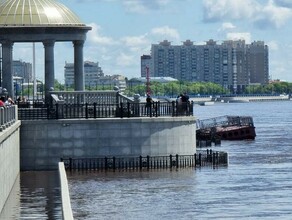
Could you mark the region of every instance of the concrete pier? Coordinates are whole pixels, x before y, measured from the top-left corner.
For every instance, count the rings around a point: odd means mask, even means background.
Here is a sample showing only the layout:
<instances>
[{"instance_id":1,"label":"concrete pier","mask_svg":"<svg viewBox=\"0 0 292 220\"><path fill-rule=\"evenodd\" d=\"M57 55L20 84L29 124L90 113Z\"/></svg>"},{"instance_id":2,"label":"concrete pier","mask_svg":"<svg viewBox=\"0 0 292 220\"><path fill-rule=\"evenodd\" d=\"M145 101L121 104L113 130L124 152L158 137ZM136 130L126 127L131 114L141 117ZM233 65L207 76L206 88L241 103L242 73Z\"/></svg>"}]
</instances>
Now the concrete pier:
<instances>
[{"instance_id":1,"label":"concrete pier","mask_svg":"<svg viewBox=\"0 0 292 220\"><path fill-rule=\"evenodd\" d=\"M28 121L22 121L20 142L21 144L21 170L48 170L57 169L60 158L96 157L115 156L119 157L123 156L127 157L132 156L163 156L172 154L187 155L193 155L196 151L195 117L162 117L158 118L111 118L89 119L42 120Z\"/></svg>"}]
</instances>

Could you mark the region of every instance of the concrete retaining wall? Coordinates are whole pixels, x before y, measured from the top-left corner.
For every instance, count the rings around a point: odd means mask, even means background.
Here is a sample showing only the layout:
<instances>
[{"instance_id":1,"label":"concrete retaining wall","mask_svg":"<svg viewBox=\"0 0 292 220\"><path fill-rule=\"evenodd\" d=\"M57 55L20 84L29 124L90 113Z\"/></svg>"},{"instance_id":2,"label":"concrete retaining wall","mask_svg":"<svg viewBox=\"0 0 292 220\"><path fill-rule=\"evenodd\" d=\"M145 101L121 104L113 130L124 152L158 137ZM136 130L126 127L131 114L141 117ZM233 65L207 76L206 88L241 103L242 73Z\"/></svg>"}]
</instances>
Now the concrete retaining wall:
<instances>
[{"instance_id":1,"label":"concrete retaining wall","mask_svg":"<svg viewBox=\"0 0 292 220\"><path fill-rule=\"evenodd\" d=\"M57 169L61 157L73 157L126 156L163 156L171 154L190 155L195 153L196 149L196 142L195 121L195 117L162 117L158 118L127 118L99 119L55 120L23 121L21 128L21 170L36 170Z\"/></svg>"},{"instance_id":2,"label":"concrete retaining wall","mask_svg":"<svg viewBox=\"0 0 292 220\"><path fill-rule=\"evenodd\" d=\"M15 182L19 174L20 168L20 156L19 145L20 147L19 141L20 121L16 121L15 123L1 132L0 133L0 213L6 201Z\"/></svg>"}]
</instances>

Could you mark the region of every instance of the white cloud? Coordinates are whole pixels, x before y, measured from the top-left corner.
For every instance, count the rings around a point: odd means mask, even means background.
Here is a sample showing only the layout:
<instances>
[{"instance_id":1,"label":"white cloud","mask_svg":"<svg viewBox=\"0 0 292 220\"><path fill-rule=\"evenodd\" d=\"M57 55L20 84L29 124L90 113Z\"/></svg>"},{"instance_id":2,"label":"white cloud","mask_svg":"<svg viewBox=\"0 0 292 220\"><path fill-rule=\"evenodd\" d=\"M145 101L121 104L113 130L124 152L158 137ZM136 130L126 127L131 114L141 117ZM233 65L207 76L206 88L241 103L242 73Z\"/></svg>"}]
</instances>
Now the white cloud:
<instances>
[{"instance_id":1,"label":"white cloud","mask_svg":"<svg viewBox=\"0 0 292 220\"><path fill-rule=\"evenodd\" d=\"M226 22L222 24L221 29L224 30L233 29L237 27L235 26L231 23L230 22Z\"/></svg>"},{"instance_id":2,"label":"white cloud","mask_svg":"<svg viewBox=\"0 0 292 220\"><path fill-rule=\"evenodd\" d=\"M273 0L269 0L268 4L261 9L260 14L259 12L257 16L255 16L255 22L259 27L264 28L268 27L269 25L274 27L279 28L283 26L292 16L292 10L289 8L279 6L275 5L274 1Z\"/></svg>"},{"instance_id":3,"label":"white cloud","mask_svg":"<svg viewBox=\"0 0 292 220\"><path fill-rule=\"evenodd\" d=\"M131 12L142 13L148 12L150 10L156 10L160 9L165 6L169 3L169 0L123 0L122 2L126 9Z\"/></svg>"},{"instance_id":4,"label":"white cloud","mask_svg":"<svg viewBox=\"0 0 292 220\"><path fill-rule=\"evenodd\" d=\"M224 34L227 32L225 31L229 31L236 28L237 27L230 22L224 22L225 23L222 23L221 27L218 29L218 33L219 35Z\"/></svg>"},{"instance_id":5,"label":"white cloud","mask_svg":"<svg viewBox=\"0 0 292 220\"><path fill-rule=\"evenodd\" d=\"M101 31L101 27L98 25L94 23L89 24L87 25L92 27L92 30L88 32L87 37L87 41L90 43L97 44L110 45L115 43L115 42L112 38L103 36L102 37L100 33Z\"/></svg>"},{"instance_id":6,"label":"white cloud","mask_svg":"<svg viewBox=\"0 0 292 220\"><path fill-rule=\"evenodd\" d=\"M120 40L127 46L143 46L149 44L149 42L147 38L146 39L147 35L148 34L143 34L145 35L136 36L132 36L124 37Z\"/></svg>"},{"instance_id":7,"label":"white cloud","mask_svg":"<svg viewBox=\"0 0 292 220\"><path fill-rule=\"evenodd\" d=\"M215 22L227 20L246 20L252 23L255 23L257 27L262 28L274 27L279 28L286 24L292 16L292 7L292 3L288 4L286 0L271 0L267 1L251 0L244 0L246 1L238 0L204 0L203 4L204 8L204 21L209 22ZM291 7L286 7L290 5Z\"/></svg>"},{"instance_id":8,"label":"white cloud","mask_svg":"<svg viewBox=\"0 0 292 220\"><path fill-rule=\"evenodd\" d=\"M246 32L247 33L227 33L226 39L227 38L229 40L245 40L246 43L249 44L251 43L251 34Z\"/></svg>"},{"instance_id":9,"label":"white cloud","mask_svg":"<svg viewBox=\"0 0 292 220\"><path fill-rule=\"evenodd\" d=\"M134 57L132 55L128 55L122 52L118 55L120 56L117 56L116 61L117 65L122 66L129 66L133 64L134 62Z\"/></svg>"},{"instance_id":10,"label":"white cloud","mask_svg":"<svg viewBox=\"0 0 292 220\"><path fill-rule=\"evenodd\" d=\"M152 34L155 35L162 36L166 39L171 38L178 40L180 37L180 36L177 30L169 27L167 26L162 26L164 27L153 28L151 31Z\"/></svg>"},{"instance_id":11,"label":"white cloud","mask_svg":"<svg viewBox=\"0 0 292 220\"><path fill-rule=\"evenodd\" d=\"M244 0L246 1L238 0L205 0L203 1L204 11L204 20L207 21L215 21L227 19L233 19L250 18L253 16L254 12L258 7L258 3L256 1L252 0Z\"/></svg>"},{"instance_id":12,"label":"white cloud","mask_svg":"<svg viewBox=\"0 0 292 220\"><path fill-rule=\"evenodd\" d=\"M290 0L274 0L275 4L280 6L283 7L292 8L292 1Z\"/></svg>"},{"instance_id":13,"label":"white cloud","mask_svg":"<svg viewBox=\"0 0 292 220\"><path fill-rule=\"evenodd\" d=\"M279 48L279 46L277 42L275 41L270 41L266 43L268 46L270 50L277 51Z\"/></svg>"}]
</instances>

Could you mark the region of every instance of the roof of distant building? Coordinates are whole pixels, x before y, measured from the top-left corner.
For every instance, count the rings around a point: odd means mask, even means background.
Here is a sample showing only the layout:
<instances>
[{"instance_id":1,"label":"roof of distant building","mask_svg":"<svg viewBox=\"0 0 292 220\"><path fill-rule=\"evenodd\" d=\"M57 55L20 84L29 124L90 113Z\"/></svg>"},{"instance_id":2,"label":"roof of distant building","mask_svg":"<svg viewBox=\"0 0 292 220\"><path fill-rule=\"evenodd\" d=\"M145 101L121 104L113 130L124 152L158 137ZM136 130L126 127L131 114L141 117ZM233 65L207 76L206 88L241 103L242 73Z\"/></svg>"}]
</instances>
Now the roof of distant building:
<instances>
[{"instance_id":1,"label":"roof of distant building","mask_svg":"<svg viewBox=\"0 0 292 220\"><path fill-rule=\"evenodd\" d=\"M150 80L151 81L159 82L164 83L176 81L178 81L177 79L170 77L151 77ZM147 80L147 78L145 77L140 77L138 78L133 78L129 80L131 81L135 81L146 82Z\"/></svg>"}]
</instances>

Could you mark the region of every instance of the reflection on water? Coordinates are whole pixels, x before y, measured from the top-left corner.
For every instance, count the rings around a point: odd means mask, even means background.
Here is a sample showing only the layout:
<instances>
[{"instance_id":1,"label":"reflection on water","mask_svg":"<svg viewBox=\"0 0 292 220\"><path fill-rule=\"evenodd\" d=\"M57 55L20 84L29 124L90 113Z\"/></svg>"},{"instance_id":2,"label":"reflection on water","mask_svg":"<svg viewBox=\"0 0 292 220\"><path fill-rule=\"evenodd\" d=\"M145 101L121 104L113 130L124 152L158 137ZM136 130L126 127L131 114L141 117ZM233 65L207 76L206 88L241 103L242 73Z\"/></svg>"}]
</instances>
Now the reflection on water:
<instances>
[{"instance_id":1,"label":"reflection on water","mask_svg":"<svg viewBox=\"0 0 292 220\"><path fill-rule=\"evenodd\" d=\"M268 102L266 103L216 104L212 106L196 107L194 111L196 116L202 119L224 115L249 115L253 117L256 128L257 136L255 141L224 141L221 146L213 147L217 150L229 152L229 159L230 163L228 167L215 169L205 167L194 169L167 170L138 172L67 172L73 211L75 219L134 219L239 219L292 219L291 199L292 191L292 143L292 119L291 102Z\"/></svg>"},{"instance_id":2,"label":"reflection on water","mask_svg":"<svg viewBox=\"0 0 292 220\"><path fill-rule=\"evenodd\" d=\"M57 171L39 171L35 172L21 172L12 190L8 200L0 216L0 220L13 219L35 219L42 220L49 219L47 220L62 219L61 206L60 192L59 183L59 179Z\"/></svg>"}]
</instances>

